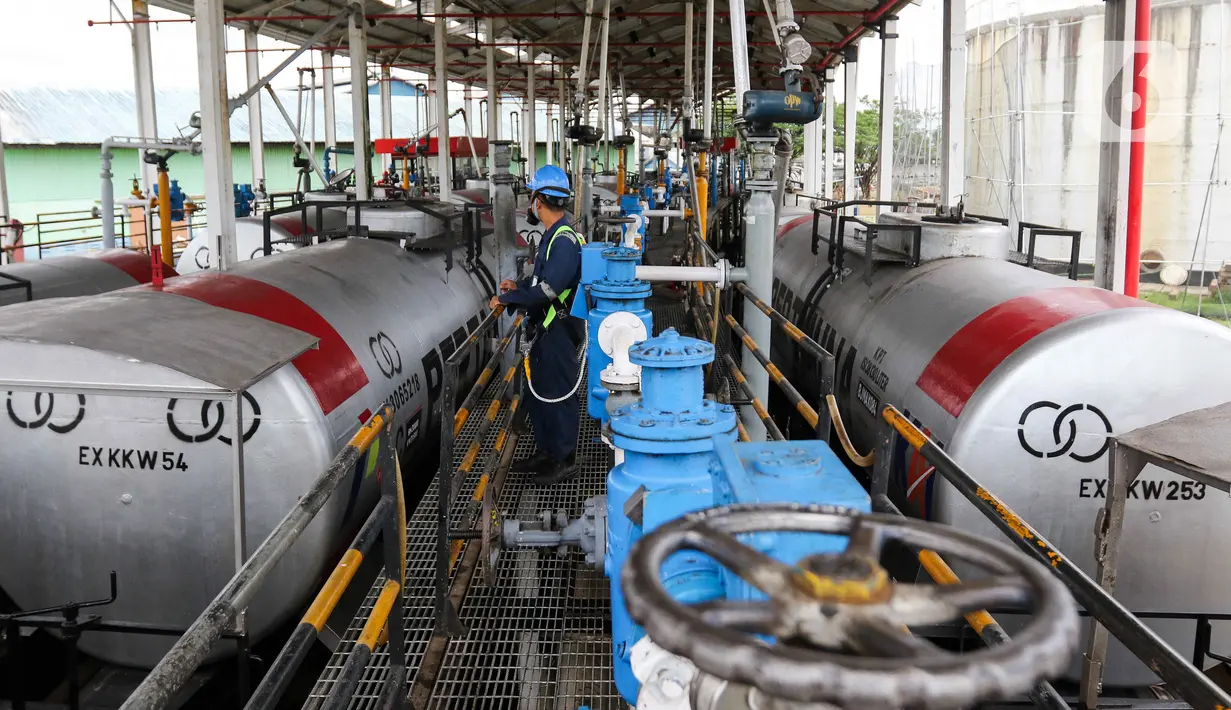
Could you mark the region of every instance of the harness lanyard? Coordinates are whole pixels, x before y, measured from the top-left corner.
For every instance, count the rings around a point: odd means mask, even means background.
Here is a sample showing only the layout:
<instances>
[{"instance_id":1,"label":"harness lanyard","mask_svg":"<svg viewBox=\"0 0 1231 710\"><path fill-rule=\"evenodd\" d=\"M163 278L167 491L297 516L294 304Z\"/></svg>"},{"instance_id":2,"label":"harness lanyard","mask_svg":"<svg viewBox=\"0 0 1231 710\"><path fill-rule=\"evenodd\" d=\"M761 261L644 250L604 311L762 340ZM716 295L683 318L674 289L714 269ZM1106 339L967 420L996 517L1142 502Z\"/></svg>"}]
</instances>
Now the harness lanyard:
<instances>
[{"instance_id":1,"label":"harness lanyard","mask_svg":"<svg viewBox=\"0 0 1231 710\"><path fill-rule=\"evenodd\" d=\"M578 376L576 382L568 393L558 398L545 398L536 391L532 382L529 352L534 340L524 345L523 364L528 388L533 396L541 402L548 404L560 403L572 397L578 390L584 378L588 352L588 321L583 321L584 331L582 352L578 369ZM545 250L544 261L549 257L551 248L557 236L566 229L575 238L579 246L585 243L584 237L567 224L558 229L553 235ZM549 307L547 316L541 326L544 333L555 320L557 313L556 304L552 303ZM562 295L557 295L556 300L562 309L567 310L566 300L572 292L571 288L565 290Z\"/></svg>"}]
</instances>

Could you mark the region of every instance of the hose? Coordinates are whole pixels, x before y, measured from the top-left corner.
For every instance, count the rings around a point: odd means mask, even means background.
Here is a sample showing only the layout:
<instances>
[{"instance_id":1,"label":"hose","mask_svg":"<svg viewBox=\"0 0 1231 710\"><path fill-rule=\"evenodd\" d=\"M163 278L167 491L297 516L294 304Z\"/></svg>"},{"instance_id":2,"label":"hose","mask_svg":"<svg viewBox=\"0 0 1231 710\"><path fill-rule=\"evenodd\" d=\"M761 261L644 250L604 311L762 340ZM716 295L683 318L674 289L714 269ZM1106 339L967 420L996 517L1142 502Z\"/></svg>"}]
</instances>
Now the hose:
<instances>
[{"instance_id":1,"label":"hose","mask_svg":"<svg viewBox=\"0 0 1231 710\"><path fill-rule=\"evenodd\" d=\"M584 327L584 338L577 380L570 391L566 394L560 397L552 399L545 398L538 394L533 385L531 377L530 360L528 356L523 359L527 385L532 395L539 401L546 404L560 403L572 397L578 390L584 377L588 351L588 321L583 321Z\"/></svg>"},{"instance_id":2,"label":"hose","mask_svg":"<svg viewBox=\"0 0 1231 710\"><path fill-rule=\"evenodd\" d=\"M875 451L871 451L864 455L857 453L850 439L839 412L836 398L832 393L826 396L826 401L833 425L837 433L843 449L852 462L858 466L866 468L873 465Z\"/></svg>"}]
</instances>

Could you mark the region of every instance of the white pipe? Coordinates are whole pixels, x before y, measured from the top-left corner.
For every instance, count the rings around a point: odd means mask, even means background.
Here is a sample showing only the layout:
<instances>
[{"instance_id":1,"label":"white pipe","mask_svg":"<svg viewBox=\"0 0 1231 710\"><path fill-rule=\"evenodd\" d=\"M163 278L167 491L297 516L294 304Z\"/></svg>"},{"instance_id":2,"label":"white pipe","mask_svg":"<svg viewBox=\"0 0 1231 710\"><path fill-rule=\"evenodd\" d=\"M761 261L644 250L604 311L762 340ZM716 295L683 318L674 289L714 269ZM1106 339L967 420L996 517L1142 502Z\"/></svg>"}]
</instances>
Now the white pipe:
<instances>
[{"instance_id":1,"label":"white pipe","mask_svg":"<svg viewBox=\"0 0 1231 710\"><path fill-rule=\"evenodd\" d=\"M647 217L668 217L681 218L685 215L683 210L665 210L643 210L642 214Z\"/></svg>"},{"instance_id":2,"label":"white pipe","mask_svg":"<svg viewBox=\"0 0 1231 710\"><path fill-rule=\"evenodd\" d=\"M154 77L153 76L149 15L148 6L145 0L133 0L132 5L132 45L134 69L134 83L138 122L138 135L145 140L157 140L158 136ZM141 162L142 182L146 195L152 195L154 186L157 181L157 166Z\"/></svg>"},{"instance_id":3,"label":"white pipe","mask_svg":"<svg viewBox=\"0 0 1231 710\"><path fill-rule=\"evenodd\" d=\"M597 92L598 114L598 124L601 129L606 127L606 116L609 106L607 91L608 75L608 52L610 29L610 14L611 0L605 0L602 20L599 60L599 83Z\"/></svg>"},{"instance_id":4,"label":"white pipe","mask_svg":"<svg viewBox=\"0 0 1231 710\"><path fill-rule=\"evenodd\" d=\"M135 138L110 137L103 140L100 151L101 168L100 173L101 182L100 209L103 248L115 248L115 203L111 167L113 156L110 149L117 148L187 152L200 155L200 143L176 143L153 140L148 141Z\"/></svg>"},{"instance_id":5,"label":"white pipe","mask_svg":"<svg viewBox=\"0 0 1231 710\"><path fill-rule=\"evenodd\" d=\"M845 76L845 97L844 112L845 116L844 145L844 201L852 201L856 199L856 175L857 171L856 148L858 97L858 44L848 49L844 62Z\"/></svg>"},{"instance_id":6,"label":"white pipe","mask_svg":"<svg viewBox=\"0 0 1231 710\"><path fill-rule=\"evenodd\" d=\"M878 200L889 201L893 199L894 131L894 125L896 102L896 40L897 19L885 19L883 29L881 43L881 97L878 180Z\"/></svg>"},{"instance_id":7,"label":"white pipe","mask_svg":"<svg viewBox=\"0 0 1231 710\"><path fill-rule=\"evenodd\" d=\"M694 15L692 3L684 4L685 12L685 20L684 79L683 110L685 118L691 119L693 112L693 52L694 44L693 33Z\"/></svg>"},{"instance_id":8,"label":"white pipe","mask_svg":"<svg viewBox=\"0 0 1231 710\"><path fill-rule=\"evenodd\" d=\"M477 152L473 138L473 134L466 109L459 109L454 113L461 113L471 154L471 165L477 177L482 175L479 171L477 159Z\"/></svg>"},{"instance_id":9,"label":"white pipe","mask_svg":"<svg viewBox=\"0 0 1231 710\"><path fill-rule=\"evenodd\" d=\"M832 199L834 192L834 140L835 100L834 71L833 67L826 67L824 80L826 92L824 106L825 113L824 124L824 159L823 182L821 196Z\"/></svg>"},{"instance_id":10,"label":"white pipe","mask_svg":"<svg viewBox=\"0 0 1231 710\"><path fill-rule=\"evenodd\" d=\"M250 161L253 189L260 190L265 178L265 166L263 144L263 130L261 104L259 99L248 103L249 136ZM248 82L253 83L260 79L259 67L258 35L255 27L244 31L245 45L246 74Z\"/></svg>"},{"instance_id":11,"label":"white pipe","mask_svg":"<svg viewBox=\"0 0 1231 710\"><path fill-rule=\"evenodd\" d=\"M280 100L277 96L272 86L267 85L266 88L278 110L287 124L292 133L296 143L306 155L313 169L324 183L328 183L314 153L310 150L300 133L295 126L289 114Z\"/></svg>"},{"instance_id":12,"label":"white pipe","mask_svg":"<svg viewBox=\"0 0 1231 710\"><path fill-rule=\"evenodd\" d=\"M574 112L575 118L580 117L585 106L587 69L594 0L587 0L583 28L583 38L579 62L578 86L574 98Z\"/></svg>"},{"instance_id":13,"label":"white pipe","mask_svg":"<svg viewBox=\"0 0 1231 710\"><path fill-rule=\"evenodd\" d=\"M379 84L381 138L388 139L392 138L392 103L391 70L388 64L381 65Z\"/></svg>"},{"instance_id":14,"label":"white pipe","mask_svg":"<svg viewBox=\"0 0 1231 710\"><path fill-rule=\"evenodd\" d=\"M713 111L712 104L713 96L714 34L715 13L714 8L715 0L707 0L705 34L705 66L703 104L704 137L707 142L713 139Z\"/></svg>"},{"instance_id":15,"label":"white pipe","mask_svg":"<svg viewBox=\"0 0 1231 710\"><path fill-rule=\"evenodd\" d=\"M523 106L523 122L524 144L523 155L526 159L526 174L531 177L537 169L536 148L537 139L536 132L536 113L535 109L537 88L535 66L533 62L535 53L533 45L529 45L527 50L529 55L529 60L527 64L527 79L526 100Z\"/></svg>"},{"instance_id":16,"label":"white pipe","mask_svg":"<svg viewBox=\"0 0 1231 710\"><path fill-rule=\"evenodd\" d=\"M441 202L449 202L451 195L451 186L452 172L449 165L450 155L450 147L448 119L448 79L446 63L446 44L445 21L439 19L435 24L435 76L437 88L438 146L438 166L439 198Z\"/></svg>"},{"instance_id":17,"label":"white pipe","mask_svg":"<svg viewBox=\"0 0 1231 710\"><path fill-rule=\"evenodd\" d=\"M488 172L490 176L493 172L493 168L491 156L491 141L500 140L500 103L496 75L495 50L495 18L487 18L486 23L486 61L488 112L487 117L487 137L489 144Z\"/></svg>"},{"instance_id":18,"label":"white pipe","mask_svg":"<svg viewBox=\"0 0 1231 710\"><path fill-rule=\"evenodd\" d=\"M729 262L721 259L718 264L711 266L663 266L645 265L637 266L635 274L638 280L650 282L696 282L717 283L723 288L732 283L746 281L748 273L746 269L730 267Z\"/></svg>"},{"instance_id":19,"label":"white pipe","mask_svg":"<svg viewBox=\"0 0 1231 710\"><path fill-rule=\"evenodd\" d=\"M336 150L337 146L336 125L336 116L334 74L333 66L334 56L332 52L322 52L323 78L323 88L325 132L325 146Z\"/></svg>"},{"instance_id":20,"label":"white pipe","mask_svg":"<svg viewBox=\"0 0 1231 710\"><path fill-rule=\"evenodd\" d=\"M734 79L736 95L736 112L742 112L743 96L750 88L749 65L745 9L743 0L729 0L730 29L732 44Z\"/></svg>"}]
</instances>

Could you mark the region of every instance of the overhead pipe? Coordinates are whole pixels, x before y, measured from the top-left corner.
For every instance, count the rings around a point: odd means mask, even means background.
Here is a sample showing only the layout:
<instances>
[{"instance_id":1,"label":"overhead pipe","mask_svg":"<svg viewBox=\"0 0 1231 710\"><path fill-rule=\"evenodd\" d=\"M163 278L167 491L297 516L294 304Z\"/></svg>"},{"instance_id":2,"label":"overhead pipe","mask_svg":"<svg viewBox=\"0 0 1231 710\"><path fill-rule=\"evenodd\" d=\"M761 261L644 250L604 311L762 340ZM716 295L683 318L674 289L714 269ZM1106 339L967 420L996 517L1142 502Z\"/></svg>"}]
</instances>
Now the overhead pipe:
<instances>
[{"instance_id":1,"label":"overhead pipe","mask_svg":"<svg viewBox=\"0 0 1231 710\"><path fill-rule=\"evenodd\" d=\"M120 137L107 137L102 142L100 152L101 171L100 215L102 228L102 245L104 249L115 248L115 203L111 167L114 156L110 150L117 148L160 151L187 152L194 155L201 155L201 147L199 142L192 142L200 132L198 128L189 138L174 142Z\"/></svg>"},{"instance_id":2,"label":"overhead pipe","mask_svg":"<svg viewBox=\"0 0 1231 710\"><path fill-rule=\"evenodd\" d=\"M585 13L573 11L548 12L450 13L423 13L423 18L441 18L459 20L506 19L564 19L585 17ZM261 16L240 15L224 18L227 23L299 22L330 19L330 15L297 14ZM181 18L110 20L87 20L87 26L98 26L148 24L195 23L195 17ZM855 11L827 10L795 10L795 16L814 16L863 18L866 13ZM645 19L681 17L685 13L677 11L634 11L620 13L621 18L641 18ZM394 13L375 13L365 15L365 19L376 21L383 20L409 20L409 15Z\"/></svg>"},{"instance_id":3,"label":"overhead pipe","mask_svg":"<svg viewBox=\"0 0 1231 710\"><path fill-rule=\"evenodd\" d=\"M1139 293L1141 238L1145 159L1145 134L1148 117L1147 95L1148 89L1147 68L1149 57L1148 43L1150 39L1151 0L1135 0L1135 44L1133 64L1133 92L1137 99L1131 113L1131 138L1129 157L1127 224L1125 244L1125 253L1124 294L1136 298Z\"/></svg>"}]
</instances>

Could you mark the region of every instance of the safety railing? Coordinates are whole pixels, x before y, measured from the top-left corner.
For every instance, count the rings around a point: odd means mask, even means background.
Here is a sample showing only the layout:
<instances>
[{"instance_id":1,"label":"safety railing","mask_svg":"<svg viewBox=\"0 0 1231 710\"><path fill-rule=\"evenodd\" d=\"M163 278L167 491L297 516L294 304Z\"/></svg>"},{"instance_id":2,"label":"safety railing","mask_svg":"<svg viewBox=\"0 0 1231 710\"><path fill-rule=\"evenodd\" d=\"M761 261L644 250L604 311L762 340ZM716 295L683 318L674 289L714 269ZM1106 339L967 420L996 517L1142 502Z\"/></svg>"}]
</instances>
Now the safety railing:
<instances>
[{"instance_id":1,"label":"safety railing","mask_svg":"<svg viewBox=\"0 0 1231 710\"><path fill-rule=\"evenodd\" d=\"M455 530L452 524L452 511L454 500L466 477L473 469L483 443L498 419L506 397L509 401L505 424L498 434L496 444L484 464L481 477L464 514L468 526L475 518L484 495L488 491L497 462L511 455L512 447L507 445L520 407L520 397L515 379L526 354L519 352L506 372L501 384L457 470L453 470L455 440L470 417L472 408L485 390L511 343L517 338L522 319L516 318L497 346L454 415L448 416L454 409L463 364L488 331L495 327L504 311L504 306L496 306L444 362L440 400L442 411L438 475L437 556L435 572L436 630L438 636L445 638L466 632L454 603L450 580L465 542L479 538L477 531L466 528ZM474 565L463 565L470 575ZM465 589L469 579L458 588Z\"/></svg>"},{"instance_id":2,"label":"safety railing","mask_svg":"<svg viewBox=\"0 0 1231 710\"><path fill-rule=\"evenodd\" d=\"M1126 608L996 496L954 461L910 420L892 405L881 410L883 422L877 444L871 489L874 509L897 511L888 494L892 454L899 436L958 492L971 503L1023 552L1048 568L1064 581L1078 603L1165 682L1195 708L1231 708L1231 696L1163 640L1138 617ZM1101 688L1091 680L1093 669L1088 662L1083 666L1080 701L1084 707L1096 708ZM1208 618L1204 617L1206 650L1200 657L1194 650L1194 660L1201 661L1208 652ZM1203 635L1199 624L1198 643Z\"/></svg>"},{"instance_id":3,"label":"safety railing","mask_svg":"<svg viewBox=\"0 0 1231 710\"><path fill-rule=\"evenodd\" d=\"M1036 256L1037 236L1051 236L1068 237L1070 241L1070 253L1067 265L1067 277L1071 280L1077 280L1079 273L1079 259L1082 231L1028 222L1019 222L1016 238L1016 252L1024 255L1025 266L1032 268L1042 259ZM976 219L998 223L1007 227L1011 222L1006 218L985 215L969 214L968 216Z\"/></svg>"},{"instance_id":4,"label":"safety railing","mask_svg":"<svg viewBox=\"0 0 1231 710\"><path fill-rule=\"evenodd\" d=\"M25 293L25 300L29 301L33 300L33 286L30 280L8 273L0 272L0 291L11 290L24 289Z\"/></svg>"},{"instance_id":5,"label":"safety railing","mask_svg":"<svg viewBox=\"0 0 1231 710\"><path fill-rule=\"evenodd\" d=\"M124 703L121 710L155 710L167 707L208 656L215 642L231 632L271 572L328 501L343 479L362 463L371 471L380 471L381 498L252 697L248 699L241 683L240 695L248 710L275 707L290 681L378 533L383 536L386 586L343 670L343 681L336 683L324 707L333 709L346 707L385 627L391 666L381 693L387 707L407 694L402 596L399 592L405 581L405 511L392 427L393 408L386 403L354 435L212 601Z\"/></svg>"}]
</instances>

